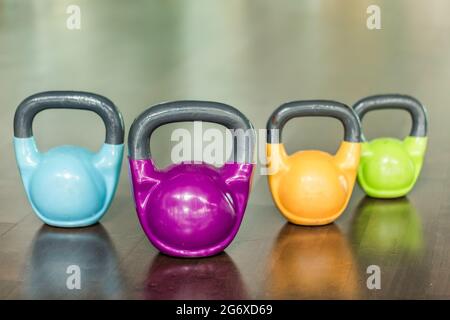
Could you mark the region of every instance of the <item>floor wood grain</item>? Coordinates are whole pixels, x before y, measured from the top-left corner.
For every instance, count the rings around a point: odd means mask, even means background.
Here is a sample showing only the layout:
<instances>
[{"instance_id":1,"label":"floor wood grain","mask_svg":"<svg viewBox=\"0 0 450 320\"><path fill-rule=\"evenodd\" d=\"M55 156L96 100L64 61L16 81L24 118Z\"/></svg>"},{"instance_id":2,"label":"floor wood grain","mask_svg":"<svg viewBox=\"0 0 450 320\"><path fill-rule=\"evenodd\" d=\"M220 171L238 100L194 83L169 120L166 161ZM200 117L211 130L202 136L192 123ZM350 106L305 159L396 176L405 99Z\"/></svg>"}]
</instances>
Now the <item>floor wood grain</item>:
<instances>
[{"instance_id":1,"label":"floor wood grain","mask_svg":"<svg viewBox=\"0 0 450 320\"><path fill-rule=\"evenodd\" d=\"M82 29L73 31L66 28L68 1L0 1L0 299L322 299L402 299L450 298L450 143L450 96L448 88L450 81L450 1L377 0L382 12L382 30L371 31L366 28L366 9L373 1L350 0L298 1L294 0L228 1L177 0L157 1L80 0ZM132 202L125 160L115 200L99 225L80 229L62 229L46 226L34 215L25 195L15 162L12 144L14 110L22 99L36 92L61 89L92 91L109 97L121 110L128 130L135 116L151 105L166 100L191 99L222 101L237 107L251 119L257 129L264 129L267 118L278 105L291 100L320 98L337 100L351 105L358 99L370 94L395 92L410 94L421 100L428 108L430 127L428 152L423 170L415 189L405 198L393 200L370 200L357 185L347 210L334 224L317 228L288 225L273 205L265 177L260 170L264 152L264 141L258 145L258 166L248 207L239 234L225 252L215 257L191 260L175 259L159 254L142 233ZM104 128L100 120L89 113L57 110L44 112L36 117L33 129L40 149L44 151L59 144L78 144L95 151L104 139ZM288 152L310 148L335 152L343 133L339 123L329 119L298 119L290 121L283 133ZM382 111L368 115L364 121L364 132L370 138L381 136L402 137L408 133L411 123L406 113ZM151 143L158 165L170 163L172 125L156 131ZM69 290L67 267L79 265L82 277L80 290ZM381 290L369 290L367 268L374 265L381 269ZM179 124L191 131L192 125Z\"/></svg>"}]
</instances>

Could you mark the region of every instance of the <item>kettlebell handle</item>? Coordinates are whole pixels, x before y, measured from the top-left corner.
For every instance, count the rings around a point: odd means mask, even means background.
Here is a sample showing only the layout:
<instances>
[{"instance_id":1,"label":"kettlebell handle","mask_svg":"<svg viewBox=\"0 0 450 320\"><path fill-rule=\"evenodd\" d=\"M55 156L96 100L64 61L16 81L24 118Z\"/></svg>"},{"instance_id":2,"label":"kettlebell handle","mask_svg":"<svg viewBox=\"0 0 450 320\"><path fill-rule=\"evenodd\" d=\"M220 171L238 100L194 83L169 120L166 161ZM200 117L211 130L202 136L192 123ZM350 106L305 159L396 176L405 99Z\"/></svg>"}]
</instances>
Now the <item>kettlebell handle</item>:
<instances>
[{"instance_id":1,"label":"kettlebell handle","mask_svg":"<svg viewBox=\"0 0 450 320\"><path fill-rule=\"evenodd\" d=\"M49 92L44 92L33 95L25 99L18 107L15 113L14 120L14 136L17 138L28 138L33 136L32 125L35 116L40 112L47 109L73 109L93 111L101 117L105 125L106 131L105 143L115 145L124 143L124 125L122 117L119 111L114 104L108 99L102 96L93 93L70 91L51 91Z\"/></svg>"},{"instance_id":2,"label":"kettlebell handle","mask_svg":"<svg viewBox=\"0 0 450 320\"><path fill-rule=\"evenodd\" d=\"M395 94L385 94L383 95L376 95L367 97L356 102L353 108L361 121L365 114L370 111L385 109L399 109L407 111L411 115L412 121L412 126L410 136L421 137L425 137L427 134L427 115L424 106L416 99L410 96Z\"/></svg>"},{"instance_id":3,"label":"kettlebell handle","mask_svg":"<svg viewBox=\"0 0 450 320\"><path fill-rule=\"evenodd\" d=\"M132 159L151 159L150 142L152 133L159 127L166 124L178 122L197 121L203 121L210 122L222 125L231 130L237 130L233 140L233 161L240 163L249 163L253 161L253 150L256 138L253 126L249 120L238 110L231 106L219 102L195 101L185 100L162 103L149 108L134 120L129 132L128 140L129 154Z\"/></svg>"},{"instance_id":4,"label":"kettlebell handle","mask_svg":"<svg viewBox=\"0 0 450 320\"><path fill-rule=\"evenodd\" d=\"M287 122L292 119L298 117L310 117L314 116L323 117L331 117L340 120L344 127L344 140L348 142L361 142L361 129L359 120L353 110L344 104L338 102L326 100L308 100L304 101L294 101L283 104L272 113L267 123L267 143L281 143L282 131Z\"/></svg>"}]
</instances>

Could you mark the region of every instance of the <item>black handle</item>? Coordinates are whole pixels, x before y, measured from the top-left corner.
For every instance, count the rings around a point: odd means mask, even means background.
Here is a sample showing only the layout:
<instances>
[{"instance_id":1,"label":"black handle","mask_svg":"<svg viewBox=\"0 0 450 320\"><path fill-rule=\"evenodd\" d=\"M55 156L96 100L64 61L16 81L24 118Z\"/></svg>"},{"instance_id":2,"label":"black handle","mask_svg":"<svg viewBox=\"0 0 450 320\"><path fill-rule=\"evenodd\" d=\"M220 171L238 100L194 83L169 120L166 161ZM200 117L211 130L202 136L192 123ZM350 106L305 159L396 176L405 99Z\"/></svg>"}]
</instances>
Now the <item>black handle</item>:
<instances>
[{"instance_id":1,"label":"black handle","mask_svg":"<svg viewBox=\"0 0 450 320\"><path fill-rule=\"evenodd\" d=\"M150 143L150 139L153 132L159 127L163 125L176 122L191 121L203 121L215 123L223 125L228 129L235 130L233 142L233 159L240 163L250 163L253 159L253 148L255 144L255 134L251 122L238 110L228 105L216 102L200 101L176 101L159 104L149 108L136 118L130 129L128 139L129 154L132 159L147 159L151 158Z\"/></svg>"},{"instance_id":2,"label":"black handle","mask_svg":"<svg viewBox=\"0 0 450 320\"><path fill-rule=\"evenodd\" d=\"M423 137L427 136L427 115L424 106L416 99L410 96L397 94L385 94L383 95L376 95L367 97L358 101L353 107L354 110L361 121L365 114L370 111L385 109L399 109L407 111L411 115L412 121L412 126L410 136Z\"/></svg>"},{"instance_id":3,"label":"black handle","mask_svg":"<svg viewBox=\"0 0 450 320\"><path fill-rule=\"evenodd\" d=\"M40 112L47 109L76 109L93 111L101 117L105 125L106 131L105 143L112 144L123 144L124 140L124 125L122 117L119 111L114 104L108 99L102 96L93 93L69 91L52 91L48 92L44 92L33 95L25 99L18 107L15 113L14 120L14 136L18 138L28 138L33 136L32 125L35 116Z\"/></svg>"},{"instance_id":4,"label":"black handle","mask_svg":"<svg viewBox=\"0 0 450 320\"><path fill-rule=\"evenodd\" d=\"M340 120L344 127L344 140L348 142L361 142L361 129L359 121L353 110L344 104L338 102L325 100L310 100L308 101L296 101L285 103L275 110L270 117L267 123L267 143L281 143L282 130L287 122L292 119L298 117L310 117L314 116L323 117L331 117Z\"/></svg>"}]
</instances>

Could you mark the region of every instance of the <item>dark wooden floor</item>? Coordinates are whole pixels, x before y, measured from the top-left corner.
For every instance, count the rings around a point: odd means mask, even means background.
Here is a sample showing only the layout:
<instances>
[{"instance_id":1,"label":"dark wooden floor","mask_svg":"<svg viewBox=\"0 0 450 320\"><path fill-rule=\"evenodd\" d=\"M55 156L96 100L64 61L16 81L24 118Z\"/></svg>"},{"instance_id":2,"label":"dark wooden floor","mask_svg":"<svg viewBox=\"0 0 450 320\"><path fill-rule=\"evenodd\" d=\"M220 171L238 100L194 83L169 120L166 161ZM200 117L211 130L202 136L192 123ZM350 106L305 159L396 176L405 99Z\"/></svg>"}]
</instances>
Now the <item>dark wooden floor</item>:
<instances>
[{"instance_id":1,"label":"dark wooden floor","mask_svg":"<svg viewBox=\"0 0 450 320\"><path fill-rule=\"evenodd\" d=\"M175 298L216 299L301 299L450 298L450 125L450 26L448 1L375 1L382 7L382 31L369 31L366 27L366 7L374 1L236 1L131 1L81 0L82 30L73 32L66 29L66 7L72 1L0 1L0 299L31 298L170 299ZM12 121L15 108L22 99L35 92L58 89L84 90L100 93L112 99L122 110L127 128L138 114L148 106L158 102L177 99L197 99L223 101L236 106L252 120L256 128L264 128L268 116L277 105L290 100L318 98L333 99L349 104L369 94L393 92L413 94L428 107L430 123L429 149L420 180L407 198L385 201L367 198L357 185L345 214L335 224L314 228L298 227L286 223L272 203L265 176L256 173L249 206L237 238L223 254L211 258L190 260L176 259L158 254L141 231L130 195L125 162L115 201L100 224L89 228L66 230L44 226L33 213L26 199L15 163L12 145ZM95 151L105 137L100 120L85 112L56 111L39 114L35 121L34 130L41 151L65 143L83 145ZM289 152L312 147L334 152L342 135L339 124L329 119L291 120L283 134ZM365 133L370 137L390 135L400 137L408 133L410 122L406 114L383 112L369 115L364 121ZM151 144L161 165L169 163L171 126L158 130ZM67 290L65 269L72 264L80 265L82 275L82 290ZM381 267L381 290L369 290L366 284L370 264Z\"/></svg>"}]
</instances>

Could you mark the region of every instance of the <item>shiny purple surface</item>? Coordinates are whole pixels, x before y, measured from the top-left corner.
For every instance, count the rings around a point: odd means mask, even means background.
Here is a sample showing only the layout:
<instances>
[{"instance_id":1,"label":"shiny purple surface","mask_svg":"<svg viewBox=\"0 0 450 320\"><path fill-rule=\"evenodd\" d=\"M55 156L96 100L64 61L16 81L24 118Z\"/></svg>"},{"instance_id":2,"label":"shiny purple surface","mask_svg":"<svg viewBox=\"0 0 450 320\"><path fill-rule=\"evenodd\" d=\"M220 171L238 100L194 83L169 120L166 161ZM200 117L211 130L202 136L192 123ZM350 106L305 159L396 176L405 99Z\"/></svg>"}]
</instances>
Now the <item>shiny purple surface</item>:
<instances>
[{"instance_id":1,"label":"shiny purple surface","mask_svg":"<svg viewBox=\"0 0 450 320\"><path fill-rule=\"evenodd\" d=\"M151 159L141 160L129 159L132 184L136 208L141 225L152 244L165 254L182 257L203 257L216 254L224 250L232 241L239 229L247 203L251 184L251 180L254 164L228 163L219 168L203 163L183 163L171 166L163 170L157 169Z\"/></svg>"}]
</instances>

